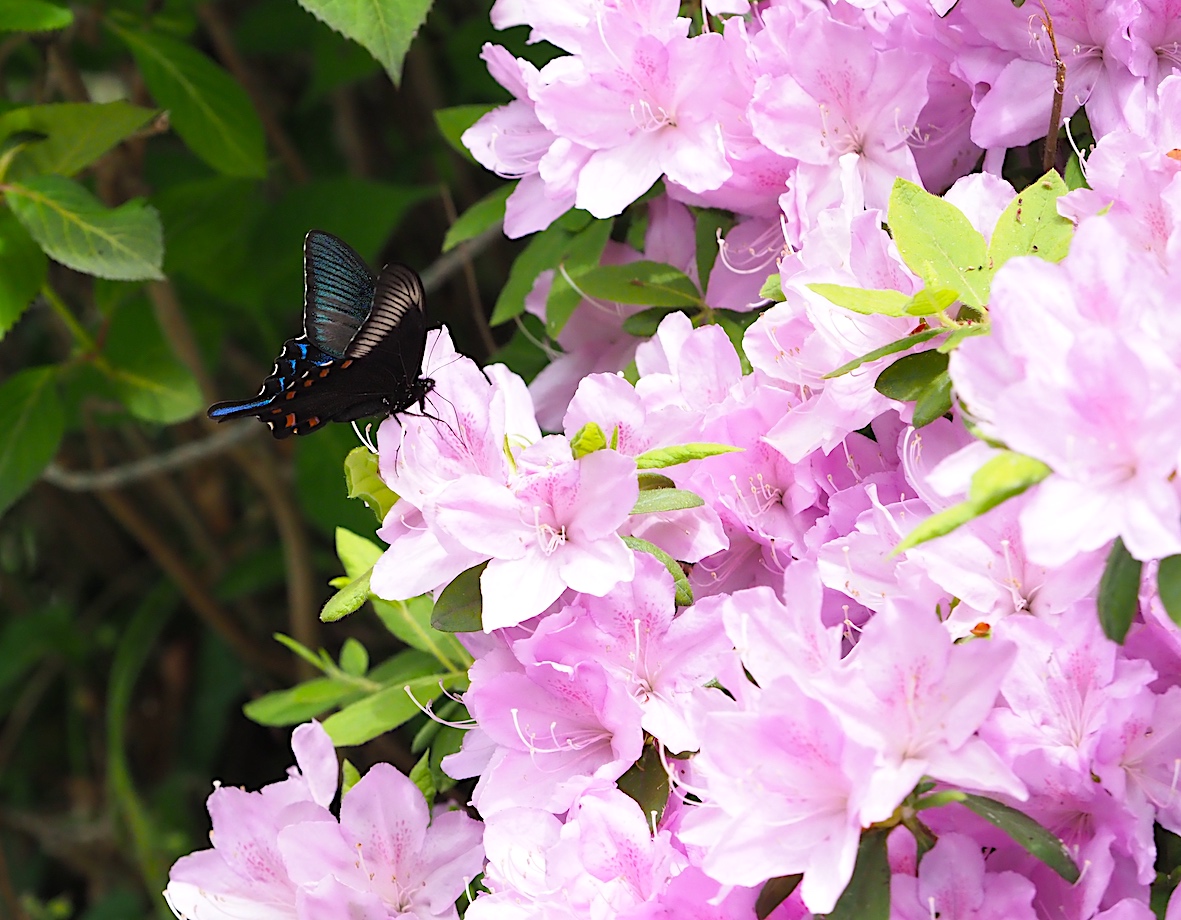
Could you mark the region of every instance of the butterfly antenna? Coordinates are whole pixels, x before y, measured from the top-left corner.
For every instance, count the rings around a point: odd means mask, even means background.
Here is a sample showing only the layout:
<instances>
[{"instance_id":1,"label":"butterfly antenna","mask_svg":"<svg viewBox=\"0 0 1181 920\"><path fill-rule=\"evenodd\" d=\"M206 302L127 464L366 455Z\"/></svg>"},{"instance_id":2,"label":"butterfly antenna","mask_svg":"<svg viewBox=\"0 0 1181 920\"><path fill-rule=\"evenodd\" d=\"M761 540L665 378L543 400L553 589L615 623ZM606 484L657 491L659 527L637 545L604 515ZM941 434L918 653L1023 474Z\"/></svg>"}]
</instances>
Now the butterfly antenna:
<instances>
[{"instance_id":1,"label":"butterfly antenna","mask_svg":"<svg viewBox=\"0 0 1181 920\"><path fill-rule=\"evenodd\" d=\"M366 424L364 433L359 429L356 420L352 420L351 424L354 431L362 445L366 447L371 453L376 455L378 451L371 438L372 422Z\"/></svg>"}]
</instances>

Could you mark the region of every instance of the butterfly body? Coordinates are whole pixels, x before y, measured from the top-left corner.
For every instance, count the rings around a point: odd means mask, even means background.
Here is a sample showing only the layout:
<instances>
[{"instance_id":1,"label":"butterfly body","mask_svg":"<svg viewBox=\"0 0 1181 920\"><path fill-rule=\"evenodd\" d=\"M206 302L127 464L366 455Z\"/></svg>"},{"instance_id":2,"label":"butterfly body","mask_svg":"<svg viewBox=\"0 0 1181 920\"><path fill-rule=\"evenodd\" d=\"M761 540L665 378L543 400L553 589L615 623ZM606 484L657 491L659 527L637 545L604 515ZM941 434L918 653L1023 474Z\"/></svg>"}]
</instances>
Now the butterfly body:
<instances>
[{"instance_id":1,"label":"butterfly body","mask_svg":"<svg viewBox=\"0 0 1181 920\"><path fill-rule=\"evenodd\" d=\"M217 421L254 416L267 423L276 439L309 433L330 421L352 421L369 415L402 413L417 403L422 411L434 381L420 375L426 337L423 288L417 274L404 265L389 265L375 278L359 255L338 238L320 231L311 231L305 241L305 287L304 334L286 341L271 373L253 399L216 403L207 413Z\"/></svg>"}]
</instances>

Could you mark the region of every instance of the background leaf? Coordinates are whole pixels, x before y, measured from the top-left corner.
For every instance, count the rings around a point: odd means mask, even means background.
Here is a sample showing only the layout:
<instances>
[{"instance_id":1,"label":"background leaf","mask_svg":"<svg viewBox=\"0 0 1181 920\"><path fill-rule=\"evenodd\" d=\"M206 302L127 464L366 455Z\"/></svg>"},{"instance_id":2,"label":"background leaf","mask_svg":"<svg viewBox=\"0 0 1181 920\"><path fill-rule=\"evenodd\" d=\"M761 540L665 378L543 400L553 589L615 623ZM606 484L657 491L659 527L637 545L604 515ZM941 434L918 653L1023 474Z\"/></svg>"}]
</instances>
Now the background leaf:
<instances>
[{"instance_id":1,"label":"background leaf","mask_svg":"<svg viewBox=\"0 0 1181 920\"><path fill-rule=\"evenodd\" d=\"M159 104L169 110L171 124L190 149L216 170L230 176L257 177L266 173L266 156L263 129L247 93L230 75L203 54L186 44L160 34L138 31L112 26L118 36L127 44L152 95Z\"/></svg>"},{"instance_id":2,"label":"background leaf","mask_svg":"<svg viewBox=\"0 0 1181 920\"><path fill-rule=\"evenodd\" d=\"M22 131L34 131L46 135L46 139L26 146L15 158L8 175L13 180L46 173L71 176L97 160L118 143L145 127L158 115L158 111L120 101L105 103L64 103L30 106L11 110L0 115L0 139Z\"/></svg>"},{"instance_id":3,"label":"background leaf","mask_svg":"<svg viewBox=\"0 0 1181 920\"><path fill-rule=\"evenodd\" d=\"M15 325L46 280L47 260L40 247L9 210L4 209L0 211L0 340Z\"/></svg>"},{"instance_id":4,"label":"background leaf","mask_svg":"<svg viewBox=\"0 0 1181 920\"><path fill-rule=\"evenodd\" d=\"M463 632L476 632L482 630L482 598L480 577L488 564L485 562L467 570L456 577L441 593L435 603L430 622L435 629L448 633Z\"/></svg>"},{"instance_id":5,"label":"background leaf","mask_svg":"<svg viewBox=\"0 0 1181 920\"><path fill-rule=\"evenodd\" d=\"M112 209L105 208L89 191L71 180L57 176L42 176L9 185L5 197L17 218L50 257L73 269L107 279L124 280L162 279L161 264L163 253L162 230L157 212L142 200L134 200Z\"/></svg>"},{"instance_id":6,"label":"background leaf","mask_svg":"<svg viewBox=\"0 0 1181 920\"><path fill-rule=\"evenodd\" d=\"M330 27L365 47L384 68L396 86L400 83L403 60L416 33L424 22L431 7L431 0L300 0L300 5Z\"/></svg>"},{"instance_id":7,"label":"background leaf","mask_svg":"<svg viewBox=\"0 0 1181 920\"><path fill-rule=\"evenodd\" d=\"M0 0L0 31L38 32L58 30L67 27L73 22L73 13L68 9L38 0Z\"/></svg>"},{"instance_id":8,"label":"background leaf","mask_svg":"<svg viewBox=\"0 0 1181 920\"><path fill-rule=\"evenodd\" d=\"M20 371L0 385L0 431L5 432L0 444L0 514L4 513L40 474L57 452L64 430L64 416L55 385L57 368L43 367Z\"/></svg>"},{"instance_id":9,"label":"background leaf","mask_svg":"<svg viewBox=\"0 0 1181 920\"><path fill-rule=\"evenodd\" d=\"M1142 563L1130 555L1121 539L1117 538L1111 548L1100 580L1097 602L1100 623L1106 636L1113 641L1122 644L1138 611L1138 598L1141 579Z\"/></svg>"}]
</instances>

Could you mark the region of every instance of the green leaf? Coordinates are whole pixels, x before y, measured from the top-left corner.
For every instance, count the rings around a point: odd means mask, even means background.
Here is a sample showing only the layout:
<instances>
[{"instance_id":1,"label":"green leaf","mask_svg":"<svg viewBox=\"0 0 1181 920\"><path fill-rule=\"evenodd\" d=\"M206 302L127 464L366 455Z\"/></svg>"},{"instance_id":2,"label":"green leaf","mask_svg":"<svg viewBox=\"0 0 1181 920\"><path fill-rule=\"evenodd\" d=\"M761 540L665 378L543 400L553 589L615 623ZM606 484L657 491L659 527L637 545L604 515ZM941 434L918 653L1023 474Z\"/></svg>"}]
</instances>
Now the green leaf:
<instances>
[{"instance_id":1,"label":"green leaf","mask_svg":"<svg viewBox=\"0 0 1181 920\"><path fill-rule=\"evenodd\" d=\"M575 309L583 299L581 279L584 274L598 265L614 224L613 219L592 221L569 241L556 268L546 302L546 332L552 338L556 338Z\"/></svg>"},{"instance_id":2,"label":"green leaf","mask_svg":"<svg viewBox=\"0 0 1181 920\"><path fill-rule=\"evenodd\" d=\"M435 786L430 768L430 756L429 752L422 756L412 769L408 775L410 779L420 790L428 804L433 802L437 794L437 790Z\"/></svg>"},{"instance_id":3,"label":"green leaf","mask_svg":"<svg viewBox=\"0 0 1181 920\"><path fill-rule=\"evenodd\" d=\"M711 208L704 208L697 211L695 225L695 257L698 277L700 282L700 289L703 293L707 291L712 270L719 257L719 230L722 237L734 226L734 218L727 212Z\"/></svg>"},{"instance_id":4,"label":"green leaf","mask_svg":"<svg viewBox=\"0 0 1181 920\"><path fill-rule=\"evenodd\" d=\"M354 677L364 677L369 671L369 653L363 644L353 637L347 637L343 643L339 657L339 665L342 671Z\"/></svg>"},{"instance_id":5,"label":"green leaf","mask_svg":"<svg viewBox=\"0 0 1181 920\"><path fill-rule=\"evenodd\" d=\"M162 279L161 264L163 253L162 230L157 212L141 199L132 200L115 209L107 209L87 190L71 180L58 176L40 176L24 182L9 185L5 197L17 218L47 255L70 268L102 278L117 280Z\"/></svg>"},{"instance_id":6,"label":"green leaf","mask_svg":"<svg viewBox=\"0 0 1181 920\"><path fill-rule=\"evenodd\" d=\"M638 474L637 478L640 491L671 488L676 488L675 481L668 477L657 473L643 472Z\"/></svg>"},{"instance_id":7,"label":"green leaf","mask_svg":"<svg viewBox=\"0 0 1181 920\"><path fill-rule=\"evenodd\" d=\"M337 527L342 525L354 532L373 532L373 513L348 497L344 466L347 455L358 444L352 428L346 425L333 425L319 430L315 437L299 438L294 446L294 460L296 496L308 521L314 524L329 538L333 538Z\"/></svg>"},{"instance_id":8,"label":"green leaf","mask_svg":"<svg viewBox=\"0 0 1181 920\"><path fill-rule=\"evenodd\" d=\"M1077 153L1072 153L1066 165L1064 180L1068 191L1072 191L1082 188L1090 188L1083 173L1080 161Z\"/></svg>"},{"instance_id":9,"label":"green leaf","mask_svg":"<svg viewBox=\"0 0 1181 920\"><path fill-rule=\"evenodd\" d=\"M777 907L792 895L803 879L802 873L786 876L773 878L764 883L755 904L755 913L758 920L765 920L772 912Z\"/></svg>"},{"instance_id":10,"label":"green leaf","mask_svg":"<svg viewBox=\"0 0 1181 920\"><path fill-rule=\"evenodd\" d=\"M1181 555L1174 555L1160 560L1157 576L1157 588L1163 606L1172 620L1181 626Z\"/></svg>"},{"instance_id":11,"label":"green leaf","mask_svg":"<svg viewBox=\"0 0 1181 920\"><path fill-rule=\"evenodd\" d=\"M594 422L588 422L578 430L570 440L571 450L574 458L578 459L591 453L608 448L606 437L600 426Z\"/></svg>"},{"instance_id":12,"label":"green leaf","mask_svg":"<svg viewBox=\"0 0 1181 920\"><path fill-rule=\"evenodd\" d=\"M496 302L490 322L494 326L508 321L524 312L524 300L531 290L539 274L557 265L572 234L556 223L545 230L535 235L514 261Z\"/></svg>"},{"instance_id":13,"label":"green leaf","mask_svg":"<svg viewBox=\"0 0 1181 920\"><path fill-rule=\"evenodd\" d=\"M319 654L314 652L293 638L282 633L274 633L273 638L300 658L319 670L323 671L331 661L322 649Z\"/></svg>"},{"instance_id":14,"label":"green leaf","mask_svg":"<svg viewBox=\"0 0 1181 920\"><path fill-rule=\"evenodd\" d=\"M948 373L943 371L930 381L917 395L912 416L912 426L917 429L924 427L950 412L952 407L952 383Z\"/></svg>"},{"instance_id":15,"label":"green leaf","mask_svg":"<svg viewBox=\"0 0 1181 920\"><path fill-rule=\"evenodd\" d=\"M665 307L653 307L641 311L625 318L622 325L623 330L630 335L643 338L648 338L654 335L663 319L673 313L681 311L677 308Z\"/></svg>"},{"instance_id":16,"label":"green leaf","mask_svg":"<svg viewBox=\"0 0 1181 920\"><path fill-rule=\"evenodd\" d=\"M333 29L365 47L384 68L395 86L400 84L403 61L413 39L424 22L431 7L431 0L300 0L300 5L318 19Z\"/></svg>"},{"instance_id":17,"label":"green leaf","mask_svg":"<svg viewBox=\"0 0 1181 920\"><path fill-rule=\"evenodd\" d=\"M442 252L447 252L459 244L475 237L504 219L506 200L515 188L515 183L510 183L496 189L466 210L447 231L442 247Z\"/></svg>"},{"instance_id":18,"label":"green leaf","mask_svg":"<svg viewBox=\"0 0 1181 920\"><path fill-rule=\"evenodd\" d=\"M705 504L701 497L690 491L674 488L663 488L640 491L636 502L630 513L634 515L647 513L676 511L701 506Z\"/></svg>"},{"instance_id":19,"label":"green leaf","mask_svg":"<svg viewBox=\"0 0 1181 920\"><path fill-rule=\"evenodd\" d=\"M958 300L958 293L952 290L924 288L911 297L903 312L907 315L922 316L938 314L949 307Z\"/></svg>"},{"instance_id":20,"label":"green leaf","mask_svg":"<svg viewBox=\"0 0 1181 920\"><path fill-rule=\"evenodd\" d=\"M988 797L962 792L962 804L1003 831L1013 840L1072 884L1080 878L1080 871L1066 847L1061 840L1040 824L1016 809Z\"/></svg>"},{"instance_id":21,"label":"green leaf","mask_svg":"<svg viewBox=\"0 0 1181 920\"><path fill-rule=\"evenodd\" d=\"M159 113L155 110L120 101L105 103L57 103L13 109L0 116L0 137L6 138L21 132L34 132L45 135L45 140L25 146L14 159L7 178L16 179L50 173L66 176L72 176L94 162L120 142L148 125Z\"/></svg>"},{"instance_id":22,"label":"green leaf","mask_svg":"<svg viewBox=\"0 0 1181 920\"><path fill-rule=\"evenodd\" d=\"M641 756L617 781L618 788L639 805L647 821L654 825L658 823L668 802L670 789L669 779L655 744L645 744Z\"/></svg>"},{"instance_id":23,"label":"green leaf","mask_svg":"<svg viewBox=\"0 0 1181 920\"><path fill-rule=\"evenodd\" d=\"M416 678L383 689L346 706L323 721L323 726L337 747L360 745L401 725L420 712L420 708L440 696L448 680L454 681L455 677L442 674Z\"/></svg>"},{"instance_id":24,"label":"green leaf","mask_svg":"<svg viewBox=\"0 0 1181 920\"><path fill-rule=\"evenodd\" d=\"M430 654L443 666L451 671L465 672L472 662L472 657L453 634L433 628L430 623L434 604L429 594L404 601L389 601L373 598L373 605L384 626L396 637L410 647Z\"/></svg>"},{"instance_id":25,"label":"green leaf","mask_svg":"<svg viewBox=\"0 0 1181 920\"><path fill-rule=\"evenodd\" d=\"M47 260L42 250L9 210L0 208L0 340L15 325L31 302L37 295L46 279L47 269Z\"/></svg>"},{"instance_id":26,"label":"green leaf","mask_svg":"<svg viewBox=\"0 0 1181 920\"><path fill-rule=\"evenodd\" d=\"M342 527L337 527L335 531L335 546L336 552L349 578L355 578L370 571L383 552L382 548L372 541Z\"/></svg>"},{"instance_id":27,"label":"green leaf","mask_svg":"<svg viewBox=\"0 0 1181 920\"><path fill-rule=\"evenodd\" d=\"M467 104L437 110L433 113L436 125L444 138L453 149L471 163L477 163L461 140L462 134L483 116L498 107L494 104Z\"/></svg>"},{"instance_id":28,"label":"green leaf","mask_svg":"<svg viewBox=\"0 0 1181 920\"><path fill-rule=\"evenodd\" d=\"M786 299L782 289L781 275L777 273L770 274L761 287L759 293L760 299L767 299L777 302L782 302Z\"/></svg>"},{"instance_id":29,"label":"green leaf","mask_svg":"<svg viewBox=\"0 0 1181 920\"><path fill-rule=\"evenodd\" d=\"M1138 609L1138 597L1141 580L1142 563L1130 555L1121 538L1117 538L1110 551L1100 580L1097 602L1099 620L1105 635L1114 642L1122 644Z\"/></svg>"},{"instance_id":30,"label":"green leaf","mask_svg":"<svg viewBox=\"0 0 1181 920\"><path fill-rule=\"evenodd\" d=\"M992 272L988 265L987 246L983 237L954 205L903 179L897 178L891 193L888 212L888 224L902 259L929 287L955 290L964 303L979 308L987 305Z\"/></svg>"},{"instance_id":31,"label":"green leaf","mask_svg":"<svg viewBox=\"0 0 1181 920\"><path fill-rule=\"evenodd\" d=\"M1073 222L1058 213L1058 199L1068 192L1068 187L1056 171L1051 170L1016 196L1001 214L994 229L988 251L989 262L994 272L1012 257L1034 255L1051 262L1061 261L1068 253L1074 230Z\"/></svg>"},{"instance_id":32,"label":"green leaf","mask_svg":"<svg viewBox=\"0 0 1181 920\"><path fill-rule=\"evenodd\" d=\"M59 30L70 25L74 18L71 10L38 0L0 0L0 31L39 32Z\"/></svg>"},{"instance_id":33,"label":"green leaf","mask_svg":"<svg viewBox=\"0 0 1181 920\"><path fill-rule=\"evenodd\" d=\"M116 396L136 418L159 424L171 424L189 419L202 410L205 404L199 385L193 374L175 355L160 329L150 305L141 298L118 308L107 329L103 355L105 363L99 367L110 379Z\"/></svg>"},{"instance_id":34,"label":"green leaf","mask_svg":"<svg viewBox=\"0 0 1181 920\"><path fill-rule=\"evenodd\" d=\"M896 317L904 315L906 308L912 301L911 297L901 292L893 290L873 290L826 283L807 284L808 288L836 305L860 314L867 315L877 314Z\"/></svg>"},{"instance_id":35,"label":"green leaf","mask_svg":"<svg viewBox=\"0 0 1181 920\"><path fill-rule=\"evenodd\" d=\"M386 486L378 471L378 457L367 448L359 446L351 450L344 460L344 471L347 494L350 499L360 498L374 514L379 522L383 521L390 508L398 501L398 496Z\"/></svg>"},{"instance_id":36,"label":"green leaf","mask_svg":"<svg viewBox=\"0 0 1181 920\"><path fill-rule=\"evenodd\" d=\"M588 296L603 301L651 306L690 307L703 305L701 296L693 282L677 268L663 263L642 260L621 265L599 266L581 275L578 281L580 289Z\"/></svg>"},{"instance_id":37,"label":"green leaf","mask_svg":"<svg viewBox=\"0 0 1181 920\"><path fill-rule=\"evenodd\" d=\"M648 541L632 536L622 536L624 543L635 552L643 552L653 556L664 564L666 568L673 577L675 588L675 601L677 606L691 606L694 602L692 589L685 573L679 564L669 553Z\"/></svg>"},{"instance_id":38,"label":"green leaf","mask_svg":"<svg viewBox=\"0 0 1181 920\"><path fill-rule=\"evenodd\" d=\"M284 726L300 724L317 717L334 708L357 693L356 688L331 678L323 677L303 682L291 688L266 694L245 704L242 712L253 721L264 726Z\"/></svg>"},{"instance_id":39,"label":"green leaf","mask_svg":"<svg viewBox=\"0 0 1181 920\"><path fill-rule=\"evenodd\" d=\"M946 332L944 329L927 329L882 346L853 360L824 375L824 379L831 379L851 372L866 363L870 363L888 355L904 351Z\"/></svg>"},{"instance_id":40,"label":"green leaf","mask_svg":"<svg viewBox=\"0 0 1181 920\"><path fill-rule=\"evenodd\" d=\"M935 348L942 354L948 354L957 347L964 339L990 333L990 323L985 322L961 326L951 331L947 338Z\"/></svg>"},{"instance_id":41,"label":"green leaf","mask_svg":"<svg viewBox=\"0 0 1181 920\"><path fill-rule=\"evenodd\" d=\"M436 601L430 622L435 629L448 633L463 632L474 632L482 630L482 599L480 577L488 564L484 562L461 573L445 588Z\"/></svg>"},{"instance_id":42,"label":"green leaf","mask_svg":"<svg viewBox=\"0 0 1181 920\"><path fill-rule=\"evenodd\" d=\"M964 523L983 514L1010 498L1020 494L1051 474L1051 469L1039 460L1015 452L1003 451L989 460L973 474L969 488L968 499L931 516L919 524L893 549L891 556L919 544L949 533Z\"/></svg>"},{"instance_id":43,"label":"green leaf","mask_svg":"<svg viewBox=\"0 0 1181 920\"><path fill-rule=\"evenodd\" d=\"M370 579L372 572L371 568L349 580L325 603L320 613L320 621L326 623L335 622L360 609L369 598L370 594Z\"/></svg>"},{"instance_id":44,"label":"green leaf","mask_svg":"<svg viewBox=\"0 0 1181 920\"><path fill-rule=\"evenodd\" d=\"M341 790L341 796L346 795L354 787L361 777L358 769L347 758L342 761Z\"/></svg>"},{"instance_id":45,"label":"green leaf","mask_svg":"<svg viewBox=\"0 0 1181 920\"><path fill-rule=\"evenodd\" d=\"M247 93L228 73L199 51L184 43L162 35L123 28L107 22L128 47L150 92L158 103L169 110L170 123L193 153L220 172L229 176L262 177L266 172L266 154L263 129Z\"/></svg>"},{"instance_id":46,"label":"green leaf","mask_svg":"<svg viewBox=\"0 0 1181 920\"><path fill-rule=\"evenodd\" d=\"M888 828L874 828L863 831L852 877L831 913L822 916L828 920L890 920L890 888L891 874L887 851Z\"/></svg>"},{"instance_id":47,"label":"green leaf","mask_svg":"<svg viewBox=\"0 0 1181 920\"><path fill-rule=\"evenodd\" d=\"M5 432L0 447L0 514L4 513L38 476L55 455L64 432L64 415L55 385L57 371L56 367L39 367L18 371L0 385L0 431Z\"/></svg>"},{"instance_id":48,"label":"green leaf","mask_svg":"<svg viewBox=\"0 0 1181 920\"><path fill-rule=\"evenodd\" d=\"M649 450L636 457L637 468L641 470L666 468L699 459L743 450L743 448L723 444L704 442L694 442Z\"/></svg>"},{"instance_id":49,"label":"green leaf","mask_svg":"<svg viewBox=\"0 0 1181 920\"><path fill-rule=\"evenodd\" d=\"M875 383L875 389L889 398L904 401L915 401L940 375L945 373L949 362L948 357L932 349L900 358L880 373Z\"/></svg>"}]
</instances>

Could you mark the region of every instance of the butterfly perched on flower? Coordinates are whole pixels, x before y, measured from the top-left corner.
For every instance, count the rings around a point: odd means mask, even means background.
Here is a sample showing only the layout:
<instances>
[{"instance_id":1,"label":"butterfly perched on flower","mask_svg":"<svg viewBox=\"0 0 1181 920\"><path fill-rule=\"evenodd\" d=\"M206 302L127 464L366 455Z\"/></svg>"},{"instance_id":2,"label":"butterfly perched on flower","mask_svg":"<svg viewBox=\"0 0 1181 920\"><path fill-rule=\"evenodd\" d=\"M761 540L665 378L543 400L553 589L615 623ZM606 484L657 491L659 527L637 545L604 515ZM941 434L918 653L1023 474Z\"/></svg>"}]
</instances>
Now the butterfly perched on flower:
<instances>
[{"instance_id":1,"label":"butterfly perched on flower","mask_svg":"<svg viewBox=\"0 0 1181 920\"><path fill-rule=\"evenodd\" d=\"M373 415L403 413L417 402L422 410L435 381L421 375L426 339L424 292L420 278L410 267L396 263L385 266L376 278L361 257L343 241L329 233L313 230L306 235L304 246L305 285L303 335L286 341L272 371L256 396L248 400L219 402L209 408L208 416L219 421L254 416L267 424L277 439L306 434L331 421L346 422Z\"/></svg>"}]
</instances>

